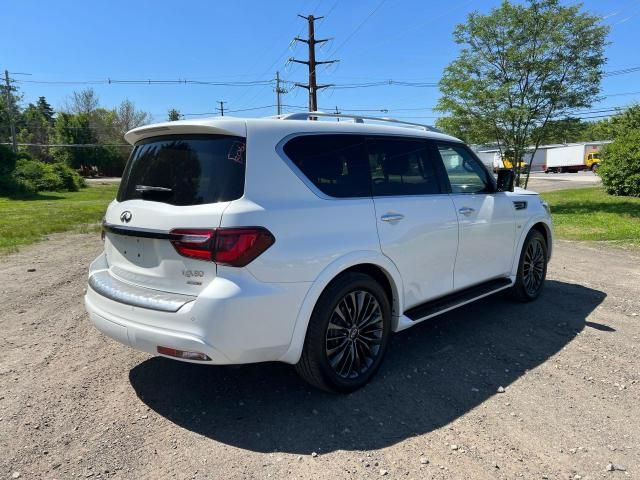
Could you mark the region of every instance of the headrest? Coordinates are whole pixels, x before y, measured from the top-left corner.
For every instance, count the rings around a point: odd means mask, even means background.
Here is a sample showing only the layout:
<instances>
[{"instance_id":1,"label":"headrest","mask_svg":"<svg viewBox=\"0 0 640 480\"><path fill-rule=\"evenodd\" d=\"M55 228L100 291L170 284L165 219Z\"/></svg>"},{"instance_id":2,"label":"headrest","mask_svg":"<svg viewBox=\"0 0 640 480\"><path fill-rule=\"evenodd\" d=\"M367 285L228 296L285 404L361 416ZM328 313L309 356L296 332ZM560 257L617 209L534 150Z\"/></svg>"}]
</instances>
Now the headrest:
<instances>
[{"instance_id":1,"label":"headrest","mask_svg":"<svg viewBox=\"0 0 640 480\"><path fill-rule=\"evenodd\" d=\"M409 174L410 166L410 160L409 155L405 154L398 154L400 155L386 156L385 154L382 164L383 170L386 175L405 175Z\"/></svg>"},{"instance_id":2,"label":"headrest","mask_svg":"<svg viewBox=\"0 0 640 480\"><path fill-rule=\"evenodd\" d=\"M321 178L329 180L337 180L342 175L343 169L343 162L341 156L335 155L337 156L323 156L308 163L305 167L305 171L310 177Z\"/></svg>"}]
</instances>

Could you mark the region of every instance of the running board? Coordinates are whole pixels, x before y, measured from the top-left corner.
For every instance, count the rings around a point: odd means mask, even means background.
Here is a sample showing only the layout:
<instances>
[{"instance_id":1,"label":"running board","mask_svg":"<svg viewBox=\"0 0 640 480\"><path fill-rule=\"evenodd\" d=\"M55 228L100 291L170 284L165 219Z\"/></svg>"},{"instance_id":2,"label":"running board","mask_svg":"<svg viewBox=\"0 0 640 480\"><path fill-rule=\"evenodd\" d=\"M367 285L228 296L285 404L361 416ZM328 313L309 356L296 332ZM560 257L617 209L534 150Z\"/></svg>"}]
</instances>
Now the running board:
<instances>
[{"instance_id":1,"label":"running board","mask_svg":"<svg viewBox=\"0 0 640 480\"><path fill-rule=\"evenodd\" d=\"M430 301L407 310L404 315L414 322L420 321L471 302L482 297L492 294L509 287L513 284L509 278L501 278L492 280L461 290L437 299Z\"/></svg>"}]
</instances>

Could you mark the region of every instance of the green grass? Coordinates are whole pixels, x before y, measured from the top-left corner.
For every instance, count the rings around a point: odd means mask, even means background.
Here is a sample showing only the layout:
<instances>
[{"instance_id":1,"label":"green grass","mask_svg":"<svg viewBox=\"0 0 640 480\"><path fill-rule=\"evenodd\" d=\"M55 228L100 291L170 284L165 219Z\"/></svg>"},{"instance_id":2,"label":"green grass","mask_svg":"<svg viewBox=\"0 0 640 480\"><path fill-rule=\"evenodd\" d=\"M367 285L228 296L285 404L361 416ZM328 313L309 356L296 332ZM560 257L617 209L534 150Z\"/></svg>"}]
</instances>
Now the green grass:
<instances>
[{"instance_id":1,"label":"green grass","mask_svg":"<svg viewBox=\"0 0 640 480\"><path fill-rule=\"evenodd\" d=\"M45 192L19 199L0 197L0 254L4 254L17 251L19 247L33 243L40 240L46 235L56 232L73 231L85 232L98 230L97 225L101 220L108 204L116 196L117 185L97 185L88 187L78 192Z\"/></svg>"},{"instance_id":2,"label":"green grass","mask_svg":"<svg viewBox=\"0 0 640 480\"><path fill-rule=\"evenodd\" d=\"M556 236L560 239L594 241L607 241L625 245L640 247L640 198L611 196L607 194L600 188L584 188L580 189L565 190L543 193L542 197L550 203Z\"/></svg>"}]
</instances>

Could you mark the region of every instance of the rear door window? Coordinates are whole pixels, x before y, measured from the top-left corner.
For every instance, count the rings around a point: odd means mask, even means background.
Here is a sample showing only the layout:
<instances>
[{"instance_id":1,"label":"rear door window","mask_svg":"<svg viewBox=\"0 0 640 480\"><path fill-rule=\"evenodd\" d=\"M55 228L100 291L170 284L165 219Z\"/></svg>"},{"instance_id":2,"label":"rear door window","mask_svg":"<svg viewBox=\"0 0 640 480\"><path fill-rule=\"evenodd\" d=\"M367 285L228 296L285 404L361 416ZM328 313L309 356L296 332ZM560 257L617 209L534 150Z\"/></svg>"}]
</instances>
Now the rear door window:
<instances>
[{"instance_id":1,"label":"rear door window","mask_svg":"<svg viewBox=\"0 0 640 480\"><path fill-rule=\"evenodd\" d=\"M371 196L371 191L368 162L366 157L364 137L359 135L319 134L321 135L303 135L294 137L285 144L283 148L285 154L314 186L323 193L329 196L342 198Z\"/></svg>"},{"instance_id":2,"label":"rear door window","mask_svg":"<svg viewBox=\"0 0 640 480\"><path fill-rule=\"evenodd\" d=\"M217 135L181 135L150 138L137 143L125 168L117 199L121 202L134 199L140 199L165 203L180 206L195 205L229 201L237 199L243 195L245 178L246 142L244 138L240 137Z\"/></svg>"},{"instance_id":3,"label":"rear door window","mask_svg":"<svg viewBox=\"0 0 640 480\"><path fill-rule=\"evenodd\" d=\"M379 137L369 140L369 162L371 171L373 196L398 196L436 194L440 193L440 188L431 157L431 149L425 140L408 138Z\"/></svg>"}]
</instances>

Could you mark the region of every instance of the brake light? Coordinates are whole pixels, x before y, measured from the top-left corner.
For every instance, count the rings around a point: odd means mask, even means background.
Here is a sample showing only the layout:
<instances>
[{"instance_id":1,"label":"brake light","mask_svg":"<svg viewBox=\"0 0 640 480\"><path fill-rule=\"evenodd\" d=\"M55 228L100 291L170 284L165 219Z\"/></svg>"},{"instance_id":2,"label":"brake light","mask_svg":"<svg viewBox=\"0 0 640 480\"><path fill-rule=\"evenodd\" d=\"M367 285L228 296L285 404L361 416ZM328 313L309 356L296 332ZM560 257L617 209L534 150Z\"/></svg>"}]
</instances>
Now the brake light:
<instances>
[{"instance_id":1,"label":"brake light","mask_svg":"<svg viewBox=\"0 0 640 480\"><path fill-rule=\"evenodd\" d=\"M274 236L266 229L262 227L243 227L241 228L222 228L209 230L191 229L175 229L170 232L170 240L174 247L180 255L191 258L208 261L213 261L218 264L238 267L242 267L248 264L269 248L275 241Z\"/></svg>"}]
</instances>

